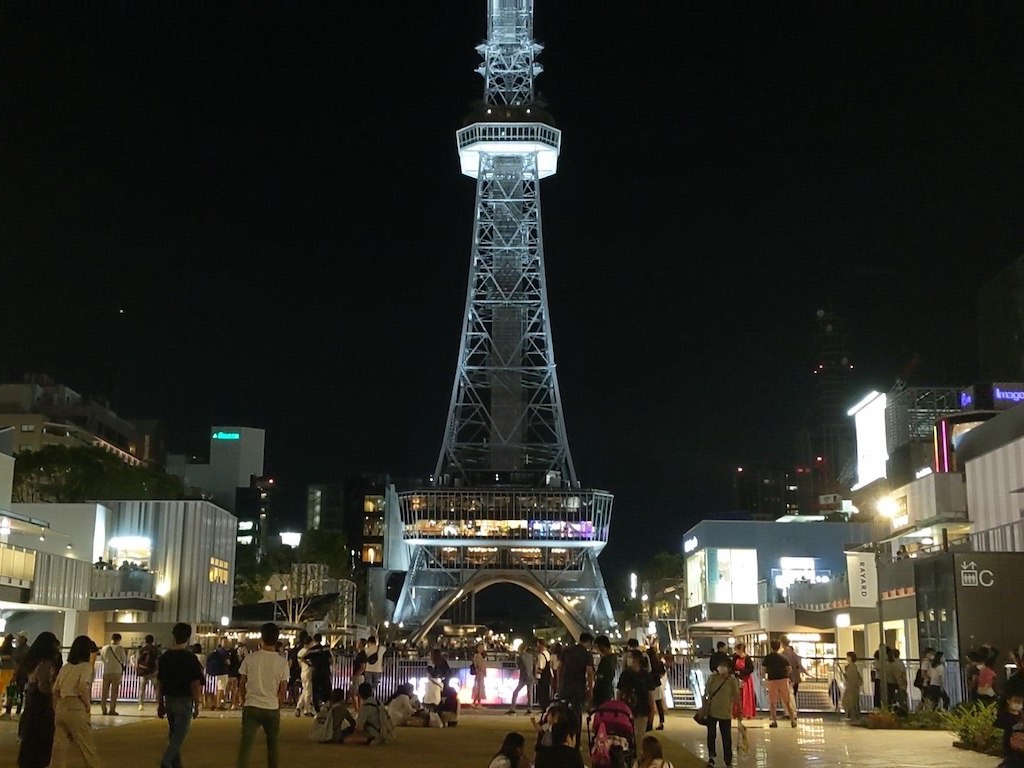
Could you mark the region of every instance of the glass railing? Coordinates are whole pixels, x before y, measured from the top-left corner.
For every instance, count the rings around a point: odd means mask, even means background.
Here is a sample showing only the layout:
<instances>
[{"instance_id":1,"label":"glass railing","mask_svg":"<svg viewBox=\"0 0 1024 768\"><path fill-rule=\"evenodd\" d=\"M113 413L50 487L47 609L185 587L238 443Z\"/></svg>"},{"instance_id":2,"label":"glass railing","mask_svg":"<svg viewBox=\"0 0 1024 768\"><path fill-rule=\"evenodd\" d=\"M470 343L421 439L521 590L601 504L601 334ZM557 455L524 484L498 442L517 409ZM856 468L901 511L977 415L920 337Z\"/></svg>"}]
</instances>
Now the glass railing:
<instances>
[{"instance_id":1,"label":"glass railing","mask_svg":"<svg viewBox=\"0 0 1024 768\"><path fill-rule=\"evenodd\" d=\"M138 597L156 599L156 577L153 572L136 569L132 570L109 570L93 569L90 586L90 597L95 598Z\"/></svg>"}]
</instances>

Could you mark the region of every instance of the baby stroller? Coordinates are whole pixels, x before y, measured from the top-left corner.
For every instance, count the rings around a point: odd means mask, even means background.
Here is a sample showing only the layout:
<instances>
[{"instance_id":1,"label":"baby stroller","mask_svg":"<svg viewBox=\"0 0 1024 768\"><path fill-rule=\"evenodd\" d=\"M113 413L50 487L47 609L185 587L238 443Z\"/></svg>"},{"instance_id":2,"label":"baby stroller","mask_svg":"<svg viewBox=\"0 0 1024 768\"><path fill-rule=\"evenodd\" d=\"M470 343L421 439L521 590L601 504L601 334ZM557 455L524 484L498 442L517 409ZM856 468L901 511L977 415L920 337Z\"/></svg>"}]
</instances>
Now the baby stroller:
<instances>
[{"instance_id":1,"label":"baby stroller","mask_svg":"<svg viewBox=\"0 0 1024 768\"><path fill-rule=\"evenodd\" d=\"M590 752L592 768L630 768L637 757L637 753L632 712L625 702L613 699L605 702L590 712L587 717L588 747Z\"/></svg>"}]
</instances>

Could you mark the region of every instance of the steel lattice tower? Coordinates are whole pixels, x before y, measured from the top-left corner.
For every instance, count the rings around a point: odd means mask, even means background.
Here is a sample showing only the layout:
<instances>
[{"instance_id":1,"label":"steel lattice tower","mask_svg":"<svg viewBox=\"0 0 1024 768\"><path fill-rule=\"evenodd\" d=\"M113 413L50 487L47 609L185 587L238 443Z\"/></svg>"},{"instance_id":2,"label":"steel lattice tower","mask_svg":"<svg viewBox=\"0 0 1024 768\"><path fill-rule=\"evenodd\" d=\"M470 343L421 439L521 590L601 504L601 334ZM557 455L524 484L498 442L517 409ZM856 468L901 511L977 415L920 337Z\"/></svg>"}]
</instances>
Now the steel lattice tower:
<instances>
[{"instance_id":1,"label":"steel lattice tower","mask_svg":"<svg viewBox=\"0 0 1024 768\"><path fill-rule=\"evenodd\" d=\"M596 557L607 541L613 495L580 488L568 445L554 359L544 265L539 180L556 173L561 135L536 99L534 83L543 68L535 61L543 47L533 39L533 0L488 0L488 39L476 49L484 61L477 70L485 80L483 101L456 134L462 172L476 180L475 226L460 350L444 436L431 488L400 492L401 527L411 564L392 618L418 628L417 640L458 601L499 581L517 583L539 597L577 635L587 627L607 631L615 624Z\"/></svg>"}]
</instances>

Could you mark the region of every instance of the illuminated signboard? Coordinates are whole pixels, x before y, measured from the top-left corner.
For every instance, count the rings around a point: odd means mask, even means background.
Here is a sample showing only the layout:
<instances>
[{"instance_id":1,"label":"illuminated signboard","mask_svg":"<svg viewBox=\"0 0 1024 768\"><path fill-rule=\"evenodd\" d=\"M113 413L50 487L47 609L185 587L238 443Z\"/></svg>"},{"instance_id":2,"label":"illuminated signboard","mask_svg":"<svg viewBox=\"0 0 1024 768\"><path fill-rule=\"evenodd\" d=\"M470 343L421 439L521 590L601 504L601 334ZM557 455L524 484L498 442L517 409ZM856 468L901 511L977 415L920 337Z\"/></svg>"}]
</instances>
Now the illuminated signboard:
<instances>
[{"instance_id":1,"label":"illuminated signboard","mask_svg":"<svg viewBox=\"0 0 1024 768\"><path fill-rule=\"evenodd\" d=\"M698 545L698 541L696 537L692 537L684 542L684 552L687 553L694 551Z\"/></svg>"},{"instance_id":2,"label":"illuminated signboard","mask_svg":"<svg viewBox=\"0 0 1024 768\"><path fill-rule=\"evenodd\" d=\"M1014 384L994 383L992 386L992 398L993 408L998 409L1004 409L1013 407L1024 402L1024 388L1019 384Z\"/></svg>"},{"instance_id":3,"label":"illuminated signboard","mask_svg":"<svg viewBox=\"0 0 1024 768\"><path fill-rule=\"evenodd\" d=\"M973 406L975 397L974 394L973 387L962 390L959 395L959 407L964 410L969 409Z\"/></svg>"},{"instance_id":4,"label":"illuminated signboard","mask_svg":"<svg viewBox=\"0 0 1024 768\"><path fill-rule=\"evenodd\" d=\"M857 448L857 481L852 490L863 487L877 479L886 477L886 463L888 459L885 430L886 395L876 392L872 392L860 402L848 410L847 414L854 417Z\"/></svg>"},{"instance_id":5,"label":"illuminated signboard","mask_svg":"<svg viewBox=\"0 0 1024 768\"><path fill-rule=\"evenodd\" d=\"M233 440L235 441L240 440L240 433L236 432L231 432L217 431L212 434L212 439L217 440Z\"/></svg>"}]
</instances>

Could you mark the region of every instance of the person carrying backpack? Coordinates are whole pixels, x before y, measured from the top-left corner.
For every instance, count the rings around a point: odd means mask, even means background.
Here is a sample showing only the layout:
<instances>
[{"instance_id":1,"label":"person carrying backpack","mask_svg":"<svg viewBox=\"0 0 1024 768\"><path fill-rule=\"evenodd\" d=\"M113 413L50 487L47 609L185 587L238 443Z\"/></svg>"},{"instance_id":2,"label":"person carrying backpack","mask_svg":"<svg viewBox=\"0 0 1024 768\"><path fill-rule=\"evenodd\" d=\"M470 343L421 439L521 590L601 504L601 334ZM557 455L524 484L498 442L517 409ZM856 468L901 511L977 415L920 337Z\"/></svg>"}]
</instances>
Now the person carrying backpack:
<instances>
[{"instance_id":1,"label":"person carrying backpack","mask_svg":"<svg viewBox=\"0 0 1024 768\"><path fill-rule=\"evenodd\" d=\"M368 682L364 682L359 687L358 693L361 702L353 733L345 739L347 743L384 744L395 738L396 729L387 708L379 699L373 686Z\"/></svg>"},{"instance_id":2,"label":"person carrying backpack","mask_svg":"<svg viewBox=\"0 0 1024 768\"><path fill-rule=\"evenodd\" d=\"M147 686L151 688L153 697L156 697L157 683L156 679L159 650L155 644L153 635L149 634L144 637L144 643L140 648L137 654L135 666L139 681L139 700L138 709L143 710L147 690Z\"/></svg>"}]
</instances>

